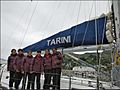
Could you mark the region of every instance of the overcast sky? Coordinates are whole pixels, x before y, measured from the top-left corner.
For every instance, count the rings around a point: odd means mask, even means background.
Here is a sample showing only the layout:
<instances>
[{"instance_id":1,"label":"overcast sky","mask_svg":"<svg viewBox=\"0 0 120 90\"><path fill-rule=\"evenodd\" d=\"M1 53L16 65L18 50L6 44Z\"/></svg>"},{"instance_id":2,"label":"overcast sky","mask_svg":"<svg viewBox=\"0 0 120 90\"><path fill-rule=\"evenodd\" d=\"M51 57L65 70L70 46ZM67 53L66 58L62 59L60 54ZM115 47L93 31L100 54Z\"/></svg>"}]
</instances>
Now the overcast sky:
<instances>
[{"instance_id":1,"label":"overcast sky","mask_svg":"<svg viewBox=\"0 0 120 90\"><path fill-rule=\"evenodd\" d=\"M101 0L101 1L94 2L96 1L31 1L1 1L1 53L1 57L7 59L8 55L10 54L10 50L13 48L18 49L18 48L22 48L41 40L58 32L69 28L72 26L90 19L96 17L94 16L99 16L103 13L106 13L110 11L110 6L111 2Z\"/></svg>"}]
</instances>

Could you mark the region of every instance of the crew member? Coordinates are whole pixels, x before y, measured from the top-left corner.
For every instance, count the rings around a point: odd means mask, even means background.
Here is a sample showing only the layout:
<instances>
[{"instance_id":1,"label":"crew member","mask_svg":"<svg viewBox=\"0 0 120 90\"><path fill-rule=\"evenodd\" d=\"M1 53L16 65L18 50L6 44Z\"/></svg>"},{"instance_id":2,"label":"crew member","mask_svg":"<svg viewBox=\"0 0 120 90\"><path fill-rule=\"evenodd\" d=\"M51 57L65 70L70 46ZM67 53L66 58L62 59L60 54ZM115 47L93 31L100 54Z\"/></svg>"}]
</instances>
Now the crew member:
<instances>
[{"instance_id":1,"label":"crew member","mask_svg":"<svg viewBox=\"0 0 120 90\"><path fill-rule=\"evenodd\" d=\"M34 89L34 88L35 78L36 80L36 85L37 83L36 88L36 89L40 89L41 88L40 83L40 78L43 71L43 57L41 55L41 51L39 51L41 50L37 51L37 54L34 59L33 64L33 70L34 74L33 72L33 78L32 89Z\"/></svg>"},{"instance_id":2,"label":"crew member","mask_svg":"<svg viewBox=\"0 0 120 90\"><path fill-rule=\"evenodd\" d=\"M8 57L7 66L7 71L9 71L10 78L9 81L9 88L12 88L13 86L15 73L15 70L13 66L16 59L17 53L16 54L16 49L12 49L11 51L11 55Z\"/></svg>"},{"instance_id":3,"label":"crew member","mask_svg":"<svg viewBox=\"0 0 120 90\"><path fill-rule=\"evenodd\" d=\"M29 90L32 85L32 72L33 74L32 70L33 62L34 59L32 55L32 51L30 50L27 54L27 55L23 61L22 64L22 71L24 74L23 78L23 82L22 89L25 89L26 81L27 76L28 78L27 85L27 89Z\"/></svg>"},{"instance_id":4,"label":"crew member","mask_svg":"<svg viewBox=\"0 0 120 90\"><path fill-rule=\"evenodd\" d=\"M53 54L52 55L52 66L53 80L53 89L56 90L54 89L60 90L60 78L61 74L62 62L63 58L61 53L56 50L58 49L55 48L53 49L52 50Z\"/></svg>"},{"instance_id":5,"label":"crew member","mask_svg":"<svg viewBox=\"0 0 120 90\"><path fill-rule=\"evenodd\" d=\"M46 90L50 89L51 78L52 70L52 60L50 52L47 48L45 51L45 52L43 64L44 66L44 77L45 77L43 89L48 89Z\"/></svg>"},{"instance_id":6,"label":"crew member","mask_svg":"<svg viewBox=\"0 0 120 90\"><path fill-rule=\"evenodd\" d=\"M23 61L25 57L23 53L23 50L22 49L18 49L18 56L17 54L16 59L13 66L14 66L16 72L15 75L15 89L18 89L23 76L23 72L21 71L22 69L21 70L22 62Z\"/></svg>"}]
</instances>

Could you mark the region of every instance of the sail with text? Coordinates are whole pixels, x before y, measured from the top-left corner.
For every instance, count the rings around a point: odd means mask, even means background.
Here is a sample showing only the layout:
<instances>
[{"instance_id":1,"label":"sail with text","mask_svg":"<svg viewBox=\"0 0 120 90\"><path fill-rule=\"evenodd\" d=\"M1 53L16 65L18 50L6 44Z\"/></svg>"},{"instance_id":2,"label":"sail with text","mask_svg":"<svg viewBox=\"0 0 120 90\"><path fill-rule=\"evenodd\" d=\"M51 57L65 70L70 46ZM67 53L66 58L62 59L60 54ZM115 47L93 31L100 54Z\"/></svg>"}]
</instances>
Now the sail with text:
<instances>
[{"instance_id":1,"label":"sail with text","mask_svg":"<svg viewBox=\"0 0 120 90\"><path fill-rule=\"evenodd\" d=\"M66 48L79 46L92 45L96 45L96 40L97 42L97 45L102 44L108 44L108 41L107 41L105 33L106 29L106 16L105 16L103 17L102 17L88 21L86 21L82 23L72 27L66 30L62 31L47 38L39 41L40 42L37 42L24 48L23 50L26 52L30 50L34 51L41 50L56 48ZM97 40L96 39L97 37Z\"/></svg>"}]
</instances>

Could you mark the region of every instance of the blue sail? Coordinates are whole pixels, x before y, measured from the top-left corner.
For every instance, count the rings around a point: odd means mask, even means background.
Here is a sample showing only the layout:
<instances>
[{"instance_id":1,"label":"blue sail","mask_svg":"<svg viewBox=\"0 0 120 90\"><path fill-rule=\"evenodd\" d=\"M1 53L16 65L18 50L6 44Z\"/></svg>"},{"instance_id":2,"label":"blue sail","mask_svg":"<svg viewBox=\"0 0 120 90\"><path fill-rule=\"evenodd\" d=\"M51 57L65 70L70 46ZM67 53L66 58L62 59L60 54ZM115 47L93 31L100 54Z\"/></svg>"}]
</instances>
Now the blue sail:
<instances>
[{"instance_id":1,"label":"blue sail","mask_svg":"<svg viewBox=\"0 0 120 90\"><path fill-rule=\"evenodd\" d=\"M41 50L56 48L66 48L79 46L92 45L96 45L96 35L97 37L97 44L108 44L108 42L105 35L106 27L106 17L102 17L100 18L99 18L95 20L86 21L82 23L72 27L66 30L62 31L47 38L35 43L24 48L22 49L26 52L30 50L34 51ZM96 34L97 32L97 36Z\"/></svg>"}]
</instances>

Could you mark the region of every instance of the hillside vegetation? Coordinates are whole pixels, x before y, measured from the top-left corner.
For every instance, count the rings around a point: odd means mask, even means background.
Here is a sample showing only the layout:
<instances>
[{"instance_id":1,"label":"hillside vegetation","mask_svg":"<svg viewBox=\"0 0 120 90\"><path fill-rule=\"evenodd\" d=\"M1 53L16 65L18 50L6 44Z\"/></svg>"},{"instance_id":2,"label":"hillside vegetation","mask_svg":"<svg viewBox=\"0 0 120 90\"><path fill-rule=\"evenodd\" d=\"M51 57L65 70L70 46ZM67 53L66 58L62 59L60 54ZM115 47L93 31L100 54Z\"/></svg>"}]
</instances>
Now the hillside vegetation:
<instances>
[{"instance_id":1,"label":"hillside vegetation","mask_svg":"<svg viewBox=\"0 0 120 90\"><path fill-rule=\"evenodd\" d=\"M111 57L111 52L109 51L104 51L101 55L101 61L100 59L101 63L100 61L103 70L105 71L109 71L110 73L111 67L111 60L112 62ZM78 58L79 58L84 61L94 66L98 65L97 64L96 53L88 53L80 55L74 54L72 52L72 56L73 55ZM66 55L64 55L63 65L63 69L65 69L69 70L76 66L82 66L82 65L79 61L75 61L75 60Z\"/></svg>"}]
</instances>

